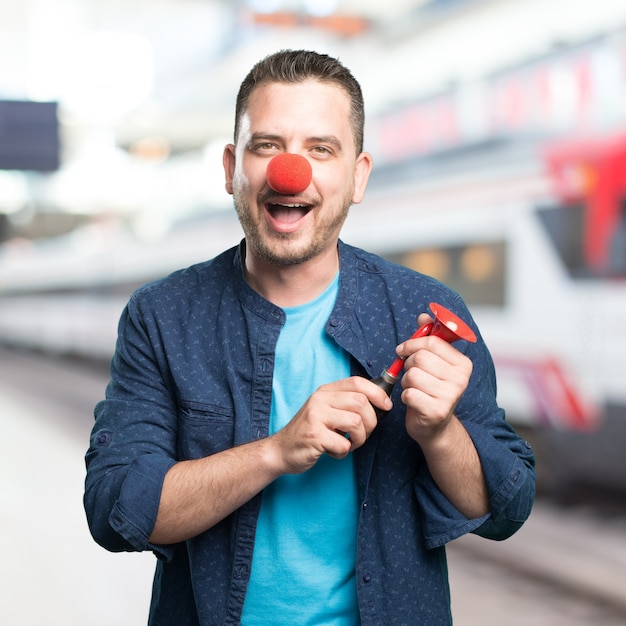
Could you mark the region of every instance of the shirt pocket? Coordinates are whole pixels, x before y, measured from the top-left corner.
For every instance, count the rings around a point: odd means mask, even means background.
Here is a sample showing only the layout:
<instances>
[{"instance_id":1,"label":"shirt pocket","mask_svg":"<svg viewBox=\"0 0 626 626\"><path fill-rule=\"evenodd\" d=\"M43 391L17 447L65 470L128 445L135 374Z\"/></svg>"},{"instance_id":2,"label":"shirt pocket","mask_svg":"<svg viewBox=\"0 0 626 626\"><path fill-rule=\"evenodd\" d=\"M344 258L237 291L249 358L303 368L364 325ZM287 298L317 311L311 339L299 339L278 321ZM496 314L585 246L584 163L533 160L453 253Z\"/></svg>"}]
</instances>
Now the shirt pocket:
<instances>
[{"instance_id":1,"label":"shirt pocket","mask_svg":"<svg viewBox=\"0 0 626 626\"><path fill-rule=\"evenodd\" d=\"M179 452L181 459L192 459L204 457L234 447L234 408L232 403L215 404L198 401L180 400L179 411Z\"/></svg>"}]
</instances>

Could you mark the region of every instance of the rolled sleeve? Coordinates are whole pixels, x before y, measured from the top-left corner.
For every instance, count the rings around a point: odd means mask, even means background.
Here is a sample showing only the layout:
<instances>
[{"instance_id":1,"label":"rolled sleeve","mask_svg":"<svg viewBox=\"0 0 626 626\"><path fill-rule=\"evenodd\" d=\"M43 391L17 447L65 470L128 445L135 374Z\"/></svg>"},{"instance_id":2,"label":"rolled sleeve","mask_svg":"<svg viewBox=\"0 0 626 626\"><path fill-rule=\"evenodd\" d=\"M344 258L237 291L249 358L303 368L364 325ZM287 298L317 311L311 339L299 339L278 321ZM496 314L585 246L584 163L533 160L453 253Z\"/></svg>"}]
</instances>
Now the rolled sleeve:
<instances>
[{"instance_id":1,"label":"rolled sleeve","mask_svg":"<svg viewBox=\"0 0 626 626\"><path fill-rule=\"evenodd\" d=\"M168 560L171 553L171 548L149 543L149 537L153 529L157 514L164 477L168 470L174 465L173 461L154 455L146 455L134 462L128 470L120 492L120 496L114 505L108 520L111 528L136 551L152 550L160 558Z\"/></svg>"},{"instance_id":2,"label":"rolled sleeve","mask_svg":"<svg viewBox=\"0 0 626 626\"><path fill-rule=\"evenodd\" d=\"M508 425L503 423L500 429L501 433L499 439L476 424L467 424L466 427L473 441L479 455L490 499L490 514L487 521L472 532L489 539L500 540L508 538L518 530L530 515L534 500L536 479L534 466L535 462L533 451L528 443L516 435Z\"/></svg>"},{"instance_id":3,"label":"rolled sleeve","mask_svg":"<svg viewBox=\"0 0 626 626\"><path fill-rule=\"evenodd\" d=\"M417 479L415 489L417 498L420 503L420 519L424 537L424 544L427 549L437 548L463 535L473 531L482 526L489 517L489 514L476 519L469 519L462 514L456 508L439 489L426 471Z\"/></svg>"},{"instance_id":4,"label":"rolled sleeve","mask_svg":"<svg viewBox=\"0 0 626 626\"><path fill-rule=\"evenodd\" d=\"M494 540L503 540L515 533L523 524L530 514L535 494L534 456L529 445L514 434L507 425L503 423L502 430L511 433L510 439L499 440L482 425L469 423L465 425L479 455L489 496L490 512L482 517L469 519L459 512L440 490L426 470L419 475L416 481L416 494L421 506L421 520L424 530L424 540L427 548L436 548L469 532Z\"/></svg>"},{"instance_id":5,"label":"rolled sleeve","mask_svg":"<svg viewBox=\"0 0 626 626\"><path fill-rule=\"evenodd\" d=\"M87 469L84 504L91 532L95 540L106 549L115 552L152 550L161 558L169 558L167 549L149 544L149 537L156 521L163 483L166 474L175 463L173 458L157 451L139 453L133 460L128 461L128 455L132 453L133 446L128 449L119 443L120 433L99 429L92 435L92 443L86 457ZM106 405L106 401L98 406ZM111 442L110 448L106 442Z\"/></svg>"},{"instance_id":6,"label":"rolled sleeve","mask_svg":"<svg viewBox=\"0 0 626 626\"><path fill-rule=\"evenodd\" d=\"M176 409L161 379L158 366L139 315L133 310L132 301L121 318L117 350L112 362L111 377L106 396L95 408L95 423L86 457L86 472L84 504L91 533L97 542L109 551L133 551L152 550L161 558L168 559L169 548L149 544L149 537L156 521L164 478L169 469L176 463Z\"/></svg>"}]
</instances>

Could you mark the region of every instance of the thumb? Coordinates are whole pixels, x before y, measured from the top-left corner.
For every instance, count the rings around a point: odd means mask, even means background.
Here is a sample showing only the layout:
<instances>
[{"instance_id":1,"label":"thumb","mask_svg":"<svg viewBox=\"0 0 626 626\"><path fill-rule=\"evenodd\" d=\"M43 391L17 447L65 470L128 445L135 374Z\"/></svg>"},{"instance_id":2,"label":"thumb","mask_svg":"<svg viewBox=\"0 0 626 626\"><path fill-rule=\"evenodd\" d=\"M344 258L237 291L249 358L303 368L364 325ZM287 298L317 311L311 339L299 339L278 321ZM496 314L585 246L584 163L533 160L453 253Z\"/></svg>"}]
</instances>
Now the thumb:
<instances>
[{"instance_id":1,"label":"thumb","mask_svg":"<svg viewBox=\"0 0 626 626\"><path fill-rule=\"evenodd\" d=\"M432 317L429 314L425 313L421 313L418 317L417 321L418 323L418 327L424 326L423 325L434 321Z\"/></svg>"}]
</instances>

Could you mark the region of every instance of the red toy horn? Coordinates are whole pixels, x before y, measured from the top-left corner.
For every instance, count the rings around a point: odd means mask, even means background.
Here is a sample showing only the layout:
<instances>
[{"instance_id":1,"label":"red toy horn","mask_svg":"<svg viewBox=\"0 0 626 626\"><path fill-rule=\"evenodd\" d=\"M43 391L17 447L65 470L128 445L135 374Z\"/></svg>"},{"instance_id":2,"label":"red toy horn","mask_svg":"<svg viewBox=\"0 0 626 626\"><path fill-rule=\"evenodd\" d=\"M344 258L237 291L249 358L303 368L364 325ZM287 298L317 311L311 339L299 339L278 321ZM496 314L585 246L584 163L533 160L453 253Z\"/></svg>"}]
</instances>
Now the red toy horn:
<instances>
[{"instance_id":1,"label":"red toy horn","mask_svg":"<svg viewBox=\"0 0 626 626\"><path fill-rule=\"evenodd\" d=\"M472 343L476 342L476 335L466 323L453 313L441 305L434 302L430 304L430 308L434 315L435 320L434 325L430 334L440 337L449 343L462 339Z\"/></svg>"},{"instance_id":2,"label":"red toy horn","mask_svg":"<svg viewBox=\"0 0 626 626\"><path fill-rule=\"evenodd\" d=\"M446 308L439 304L431 302L430 308L434 316L434 321L423 325L412 335L411 339L432 335L440 337L449 343L462 339L471 342L476 342L476 335L467 324L456 315ZM402 368L404 360L399 356L386 371L391 376L395 378L398 376Z\"/></svg>"},{"instance_id":3,"label":"red toy horn","mask_svg":"<svg viewBox=\"0 0 626 626\"><path fill-rule=\"evenodd\" d=\"M274 157L269 163L266 172L266 176L268 184L272 189L278 193L286 195L294 195L302 192L309 186L312 176L312 167L308 160L304 157L297 154L287 153L281 153Z\"/></svg>"},{"instance_id":4,"label":"red toy horn","mask_svg":"<svg viewBox=\"0 0 626 626\"><path fill-rule=\"evenodd\" d=\"M438 336L449 343L462 339L471 342L476 342L476 335L458 316L439 304L432 302L430 308L434 316L434 321L423 325L412 335L411 339L432 335ZM394 386L398 379L404 364L404 359L398 356L389 368L383 370L380 376L372 380L390 396ZM378 420L382 419L388 412L374 406Z\"/></svg>"}]
</instances>

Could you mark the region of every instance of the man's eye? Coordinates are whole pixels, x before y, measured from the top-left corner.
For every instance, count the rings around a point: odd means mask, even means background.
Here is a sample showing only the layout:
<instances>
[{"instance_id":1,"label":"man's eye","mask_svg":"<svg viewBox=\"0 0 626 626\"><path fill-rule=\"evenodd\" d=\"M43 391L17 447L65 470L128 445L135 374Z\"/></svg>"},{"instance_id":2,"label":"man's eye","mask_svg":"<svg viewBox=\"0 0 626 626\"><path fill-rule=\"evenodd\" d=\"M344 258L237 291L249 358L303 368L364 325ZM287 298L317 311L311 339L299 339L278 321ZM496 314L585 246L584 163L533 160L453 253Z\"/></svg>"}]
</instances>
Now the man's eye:
<instances>
[{"instance_id":1,"label":"man's eye","mask_svg":"<svg viewBox=\"0 0 626 626\"><path fill-rule=\"evenodd\" d=\"M263 142L265 143L256 144L253 149L256 152L262 153L269 152L273 151L277 149L275 145L271 143L267 142Z\"/></svg>"}]
</instances>

